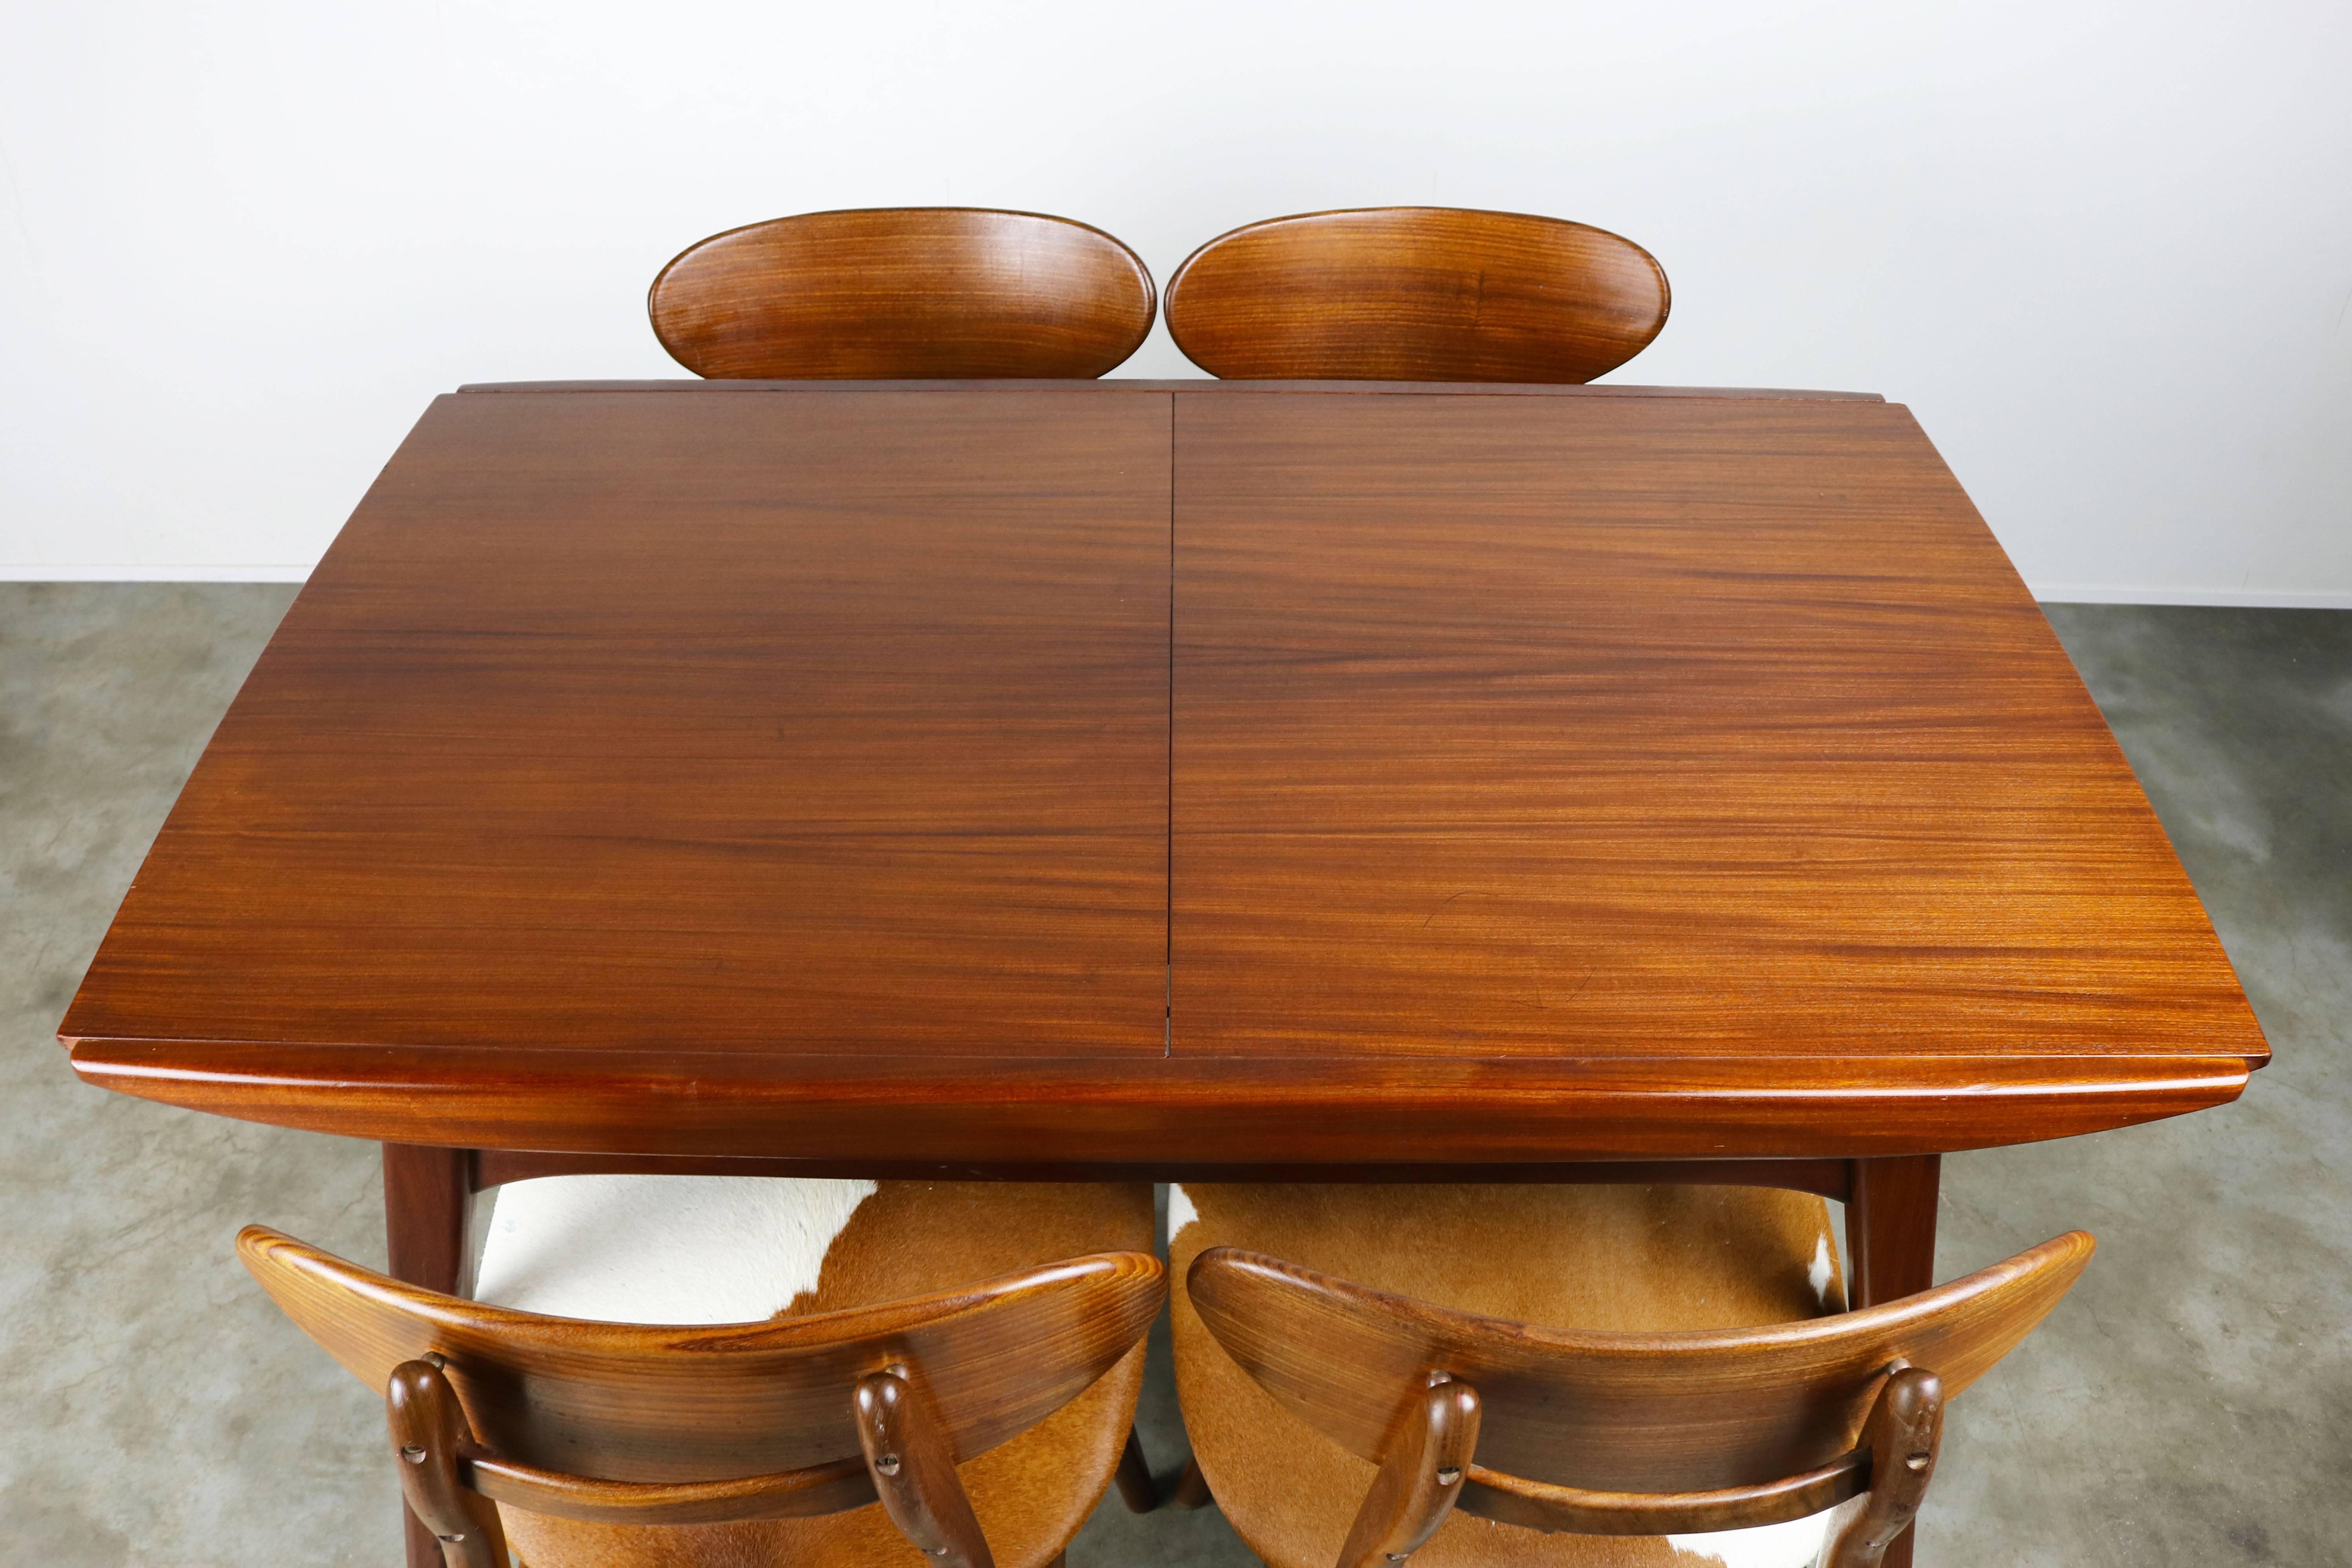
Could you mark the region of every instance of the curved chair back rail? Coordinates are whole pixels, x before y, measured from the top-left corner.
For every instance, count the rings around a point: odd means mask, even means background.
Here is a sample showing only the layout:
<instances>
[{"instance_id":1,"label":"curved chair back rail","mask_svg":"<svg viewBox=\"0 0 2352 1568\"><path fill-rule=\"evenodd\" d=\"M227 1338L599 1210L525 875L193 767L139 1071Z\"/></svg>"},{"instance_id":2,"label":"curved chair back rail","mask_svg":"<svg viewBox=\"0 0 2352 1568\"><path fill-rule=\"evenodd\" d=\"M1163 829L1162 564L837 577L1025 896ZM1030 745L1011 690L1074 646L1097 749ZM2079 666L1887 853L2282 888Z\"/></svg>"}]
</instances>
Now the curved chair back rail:
<instances>
[{"instance_id":1,"label":"curved chair back rail","mask_svg":"<svg viewBox=\"0 0 2352 1568\"><path fill-rule=\"evenodd\" d=\"M1478 1404L1475 1463L1459 1506L1502 1520L1596 1533L1649 1533L1771 1522L1815 1512L1871 1485L1857 1442L1867 1422L1928 1419L1914 1407L1925 1397L1937 1412L2023 1339L2073 1285L2095 1248L2090 1236L2075 1231L1950 1284L1874 1308L1767 1328L1647 1334L1590 1332L1531 1326L1454 1310L1331 1279L1264 1256L1220 1247L1200 1254L1187 1278L1190 1300L1224 1350L1284 1406L1349 1451L1378 1464L1394 1451L1433 1381L1454 1380L1474 1391ZM1940 1387L1909 1390L1895 1374L1907 1365Z\"/></svg>"},{"instance_id":2,"label":"curved chair back rail","mask_svg":"<svg viewBox=\"0 0 2352 1568\"><path fill-rule=\"evenodd\" d=\"M583 1518L679 1522L828 1512L873 1500L856 1404L861 1380L894 1371L908 1380L940 1440L961 1463L1019 1435L1085 1390L1139 1342L1164 1300L1163 1268L1150 1254L1120 1252L1081 1258L917 1300L774 1321L695 1327L604 1324L506 1310L408 1286L260 1226L238 1236L241 1259L289 1318L357 1378L381 1391L404 1364L423 1361L446 1372L470 1426L468 1461L479 1490L533 1510Z\"/></svg>"},{"instance_id":3,"label":"curved chair back rail","mask_svg":"<svg viewBox=\"0 0 2352 1568\"><path fill-rule=\"evenodd\" d=\"M1664 269L1643 247L1605 230L1549 217L1445 208L1389 207L1310 214L1255 223L1213 239L1189 257L1167 286L1170 334L1192 363L1218 377L1545 383L1584 383L1630 360L1654 339L1666 321L1671 298Z\"/></svg>"},{"instance_id":4,"label":"curved chair back rail","mask_svg":"<svg viewBox=\"0 0 2352 1568\"><path fill-rule=\"evenodd\" d=\"M675 360L705 378L1097 378L1131 356L1150 331L1156 310L1155 284L1139 256L1113 237L1083 224L1049 216L985 209L912 208L811 213L749 226L702 239L668 262L650 286L647 306L655 333Z\"/></svg>"}]
</instances>

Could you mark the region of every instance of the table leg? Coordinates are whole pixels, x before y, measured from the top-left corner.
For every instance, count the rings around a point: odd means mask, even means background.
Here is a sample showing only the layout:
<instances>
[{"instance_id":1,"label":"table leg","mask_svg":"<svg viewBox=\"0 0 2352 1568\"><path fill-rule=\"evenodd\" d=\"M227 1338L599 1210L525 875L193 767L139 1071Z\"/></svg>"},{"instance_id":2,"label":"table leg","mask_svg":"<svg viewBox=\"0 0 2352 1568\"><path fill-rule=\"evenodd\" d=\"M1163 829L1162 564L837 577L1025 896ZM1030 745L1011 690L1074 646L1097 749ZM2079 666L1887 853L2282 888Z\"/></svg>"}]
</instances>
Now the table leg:
<instances>
[{"instance_id":1,"label":"table leg","mask_svg":"<svg viewBox=\"0 0 2352 1568\"><path fill-rule=\"evenodd\" d=\"M447 1294L467 1296L472 1292L473 1151L385 1143L382 1145L389 1272L394 1278ZM407 1568L442 1568L443 1557L435 1535L403 1505Z\"/></svg>"},{"instance_id":2,"label":"table leg","mask_svg":"<svg viewBox=\"0 0 2352 1568\"><path fill-rule=\"evenodd\" d=\"M1934 1285L1934 1255L1941 1156L1930 1155L1856 1159L1852 1163L1846 1216L1848 1250L1852 1259L1851 1304L1856 1308L1885 1303ZM1911 1568L1916 1526L1889 1544L1880 1568Z\"/></svg>"}]
</instances>

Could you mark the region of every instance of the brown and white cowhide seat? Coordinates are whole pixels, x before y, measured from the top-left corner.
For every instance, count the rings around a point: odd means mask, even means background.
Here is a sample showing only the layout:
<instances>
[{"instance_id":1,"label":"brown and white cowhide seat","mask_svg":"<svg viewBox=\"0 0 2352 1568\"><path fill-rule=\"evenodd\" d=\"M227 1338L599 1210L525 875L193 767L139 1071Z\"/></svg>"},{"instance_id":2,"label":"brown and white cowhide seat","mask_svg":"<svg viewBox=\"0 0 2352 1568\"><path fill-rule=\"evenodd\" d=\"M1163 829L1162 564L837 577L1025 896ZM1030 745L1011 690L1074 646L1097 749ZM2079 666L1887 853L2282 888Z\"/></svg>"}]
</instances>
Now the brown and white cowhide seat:
<instances>
[{"instance_id":1,"label":"brown and white cowhide seat","mask_svg":"<svg viewBox=\"0 0 2352 1568\"><path fill-rule=\"evenodd\" d=\"M1757 1327L1841 1313L1845 1302L1827 1203L1814 1195L1768 1189L1702 1185L1184 1185L1171 1189L1169 1219L1175 1373L1195 1461L1227 1521L1270 1568L1330 1568L1376 1474L1376 1466L1347 1451L1285 1408L1226 1353L1193 1308L1183 1282L1196 1257L1212 1247L1239 1247L1390 1293L1517 1322L1611 1331ZM1548 1533L1454 1511L1410 1561L1423 1568L1811 1568L1854 1502L1788 1523L1701 1535L1631 1537Z\"/></svg>"},{"instance_id":2,"label":"brown and white cowhide seat","mask_svg":"<svg viewBox=\"0 0 2352 1568\"><path fill-rule=\"evenodd\" d=\"M647 1175L572 1175L512 1183L497 1190L478 1268L476 1300L540 1313L613 1322L702 1324L796 1317L901 1300L1087 1254L1155 1249L1152 1188L1139 1184L942 1183ZM998 1568L1040 1568L1056 1559L1110 1485L1134 1416L1146 1353L1141 1342L1097 1383L1033 1428L957 1468ZM822 1517L662 1527L624 1527L573 1521L501 1506L509 1542L527 1568L866 1568L922 1561L877 1504Z\"/></svg>"}]
</instances>

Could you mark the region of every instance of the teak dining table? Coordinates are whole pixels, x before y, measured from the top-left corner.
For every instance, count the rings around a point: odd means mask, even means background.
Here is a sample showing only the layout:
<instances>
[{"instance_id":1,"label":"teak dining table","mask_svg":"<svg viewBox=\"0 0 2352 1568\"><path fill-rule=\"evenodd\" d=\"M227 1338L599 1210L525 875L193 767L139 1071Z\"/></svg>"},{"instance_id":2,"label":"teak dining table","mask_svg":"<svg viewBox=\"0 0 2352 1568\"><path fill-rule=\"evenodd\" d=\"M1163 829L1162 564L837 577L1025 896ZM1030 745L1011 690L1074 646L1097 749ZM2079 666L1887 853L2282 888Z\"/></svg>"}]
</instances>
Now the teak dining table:
<instances>
[{"instance_id":1,"label":"teak dining table","mask_svg":"<svg viewBox=\"0 0 2352 1568\"><path fill-rule=\"evenodd\" d=\"M434 401L319 564L213 738L123 903L59 1031L81 1076L105 1088L226 1115L383 1142L392 1271L438 1289L465 1290L472 1194L507 1180L577 1170L1167 1180L1726 1181L1792 1186L1844 1200L1856 1305L1929 1285L1941 1153L2091 1132L2231 1101L2268 1049L2205 914L2116 742L2004 552L1907 410L1869 395L1691 389L1130 381L1078 383L604 383L474 386Z\"/></svg>"}]
</instances>

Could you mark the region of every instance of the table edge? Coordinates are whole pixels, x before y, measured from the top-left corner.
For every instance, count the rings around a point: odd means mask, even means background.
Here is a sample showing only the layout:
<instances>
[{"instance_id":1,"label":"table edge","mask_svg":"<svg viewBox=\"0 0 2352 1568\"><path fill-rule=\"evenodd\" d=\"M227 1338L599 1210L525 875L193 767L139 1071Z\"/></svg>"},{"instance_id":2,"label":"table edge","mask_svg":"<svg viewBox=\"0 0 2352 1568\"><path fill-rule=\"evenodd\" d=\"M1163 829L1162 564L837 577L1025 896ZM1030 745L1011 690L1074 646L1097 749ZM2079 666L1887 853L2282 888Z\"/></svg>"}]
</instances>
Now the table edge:
<instances>
[{"instance_id":1,"label":"table edge","mask_svg":"<svg viewBox=\"0 0 2352 1568\"><path fill-rule=\"evenodd\" d=\"M1219 380L1206 377L1172 379L1105 378L1093 380L1012 378L946 380L703 380L682 378L471 383L458 385L457 395L606 393L729 393L1098 392L1166 394L1308 394L1369 395L1562 396L1815 401L1885 403L1881 394L1829 390L1591 384L1434 383L1312 380Z\"/></svg>"},{"instance_id":2,"label":"table edge","mask_svg":"<svg viewBox=\"0 0 2352 1568\"><path fill-rule=\"evenodd\" d=\"M1341 1163L1393 1159L1409 1144L1412 1163L1503 1164L1592 1159L1845 1157L1948 1152L2078 1135L2202 1110L2237 1099L2254 1070L2242 1055L1940 1058L1933 1079L1857 1084L1853 1058L1800 1064L1783 1058L1515 1059L1273 1058L1251 1059L800 1057L777 1060L689 1052L629 1065L582 1059L585 1053L469 1047L427 1051L82 1037L69 1042L75 1072L95 1087L234 1118L383 1142L647 1154L677 1153L950 1161L1141 1162Z\"/></svg>"}]
</instances>

